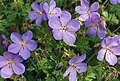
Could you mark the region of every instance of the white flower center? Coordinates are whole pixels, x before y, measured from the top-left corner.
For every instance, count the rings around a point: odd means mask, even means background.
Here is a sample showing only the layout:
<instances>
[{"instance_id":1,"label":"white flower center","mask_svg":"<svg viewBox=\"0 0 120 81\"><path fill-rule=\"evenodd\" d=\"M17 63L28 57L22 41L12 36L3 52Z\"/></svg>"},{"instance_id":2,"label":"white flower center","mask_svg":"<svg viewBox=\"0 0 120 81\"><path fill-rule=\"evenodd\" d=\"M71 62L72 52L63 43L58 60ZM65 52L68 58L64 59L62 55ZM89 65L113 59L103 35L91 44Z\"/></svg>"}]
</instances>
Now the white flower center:
<instances>
[{"instance_id":1,"label":"white flower center","mask_svg":"<svg viewBox=\"0 0 120 81\"><path fill-rule=\"evenodd\" d=\"M106 47L106 49L110 51L111 53L112 51L112 47Z\"/></svg>"},{"instance_id":2,"label":"white flower center","mask_svg":"<svg viewBox=\"0 0 120 81\"><path fill-rule=\"evenodd\" d=\"M40 11L38 12L36 13L40 15L44 14Z\"/></svg>"},{"instance_id":3,"label":"white flower center","mask_svg":"<svg viewBox=\"0 0 120 81\"><path fill-rule=\"evenodd\" d=\"M67 28L68 29L66 26L62 26L60 30L62 30L62 32L66 32Z\"/></svg>"},{"instance_id":4,"label":"white flower center","mask_svg":"<svg viewBox=\"0 0 120 81\"><path fill-rule=\"evenodd\" d=\"M8 61L8 66L11 67L12 67L12 64L13 62L10 58Z\"/></svg>"},{"instance_id":5,"label":"white flower center","mask_svg":"<svg viewBox=\"0 0 120 81\"><path fill-rule=\"evenodd\" d=\"M21 42L20 45L22 48L25 48L26 46L25 42Z\"/></svg>"}]
</instances>

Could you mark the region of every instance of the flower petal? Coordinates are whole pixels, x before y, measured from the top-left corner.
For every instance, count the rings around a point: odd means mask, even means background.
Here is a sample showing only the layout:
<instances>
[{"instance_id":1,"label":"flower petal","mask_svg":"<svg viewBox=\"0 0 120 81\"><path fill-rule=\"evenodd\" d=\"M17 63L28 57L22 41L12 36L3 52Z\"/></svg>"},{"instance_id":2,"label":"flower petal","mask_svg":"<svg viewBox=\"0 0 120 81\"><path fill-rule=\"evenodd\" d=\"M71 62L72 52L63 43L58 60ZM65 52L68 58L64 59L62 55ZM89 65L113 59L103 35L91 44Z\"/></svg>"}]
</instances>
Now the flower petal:
<instances>
[{"instance_id":1,"label":"flower petal","mask_svg":"<svg viewBox=\"0 0 120 81\"><path fill-rule=\"evenodd\" d=\"M45 2L44 1L43 8L46 13L48 13L49 9L49 5Z\"/></svg>"},{"instance_id":2,"label":"flower petal","mask_svg":"<svg viewBox=\"0 0 120 81\"><path fill-rule=\"evenodd\" d=\"M53 29L60 29L61 28L61 24L59 18L55 17L51 17L53 18L50 18L48 22L49 26Z\"/></svg>"},{"instance_id":3,"label":"flower petal","mask_svg":"<svg viewBox=\"0 0 120 81\"><path fill-rule=\"evenodd\" d=\"M112 47L112 52L116 55L120 55L120 46L115 46L117 47Z\"/></svg>"},{"instance_id":4,"label":"flower petal","mask_svg":"<svg viewBox=\"0 0 120 81\"><path fill-rule=\"evenodd\" d=\"M7 65L7 59L2 56L0 56L0 68L6 65Z\"/></svg>"},{"instance_id":5,"label":"flower petal","mask_svg":"<svg viewBox=\"0 0 120 81\"><path fill-rule=\"evenodd\" d=\"M14 73L19 74L17 75L22 74L25 72L25 66L21 63L13 63L12 65Z\"/></svg>"},{"instance_id":6,"label":"flower petal","mask_svg":"<svg viewBox=\"0 0 120 81\"><path fill-rule=\"evenodd\" d=\"M87 29L86 33L87 35L92 37L96 36L96 32L97 30L93 27L91 27Z\"/></svg>"},{"instance_id":7,"label":"flower petal","mask_svg":"<svg viewBox=\"0 0 120 81\"><path fill-rule=\"evenodd\" d=\"M63 39L65 43L70 44L74 44L76 39L75 35L73 35L75 34L67 31L65 32L63 32Z\"/></svg>"},{"instance_id":8,"label":"flower petal","mask_svg":"<svg viewBox=\"0 0 120 81\"><path fill-rule=\"evenodd\" d=\"M69 75L67 74L69 74L71 70L71 66L69 66L63 75L65 77Z\"/></svg>"},{"instance_id":9,"label":"flower petal","mask_svg":"<svg viewBox=\"0 0 120 81\"><path fill-rule=\"evenodd\" d=\"M62 12L60 8L56 8L51 12L55 14L53 15L57 17L59 16L63 13Z\"/></svg>"},{"instance_id":10,"label":"flower petal","mask_svg":"<svg viewBox=\"0 0 120 81\"><path fill-rule=\"evenodd\" d=\"M85 20L84 24L86 25L84 26L90 26L90 27L94 25L94 23L91 18L87 18L89 19Z\"/></svg>"},{"instance_id":11,"label":"flower petal","mask_svg":"<svg viewBox=\"0 0 120 81\"><path fill-rule=\"evenodd\" d=\"M109 46L113 47L114 46L119 46L119 43L118 38L114 37L112 37L111 40L111 42Z\"/></svg>"},{"instance_id":12,"label":"flower petal","mask_svg":"<svg viewBox=\"0 0 120 81\"><path fill-rule=\"evenodd\" d=\"M99 13L92 13L91 15L91 19L95 24L100 22L100 17Z\"/></svg>"},{"instance_id":13,"label":"flower petal","mask_svg":"<svg viewBox=\"0 0 120 81\"><path fill-rule=\"evenodd\" d=\"M28 30L30 31L25 32L22 36L23 41L26 42L27 42L32 39L33 35L32 31Z\"/></svg>"},{"instance_id":14,"label":"flower petal","mask_svg":"<svg viewBox=\"0 0 120 81\"><path fill-rule=\"evenodd\" d=\"M71 19L71 14L67 11L63 12L63 13L60 17L60 19L62 26L66 26L67 24Z\"/></svg>"},{"instance_id":15,"label":"flower petal","mask_svg":"<svg viewBox=\"0 0 120 81\"><path fill-rule=\"evenodd\" d=\"M113 4L117 4L118 2L118 0L110 0L110 3Z\"/></svg>"},{"instance_id":16,"label":"flower petal","mask_svg":"<svg viewBox=\"0 0 120 81\"><path fill-rule=\"evenodd\" d=\"M56 2L53 0L50 1L50 5L49 12L51 12L56 6Z\"/></svg>"},{"instance_id":17,"label":"flower petal","mask_svg":"<svg viewBox=\"0 0 120 81\"><path fill-rule=\"evenodd\" d=\"M77 72L76 72L75 68L71 68L71 71L69 77L69 81L76 81L76 76Z\"/></svg>"},{"instance_id":18,"label":"flower petal","mask_svg":"<svg viewBox=\"0 0 120 81\"><path fill-rule=\"evenodd\" d=\"M25 60L27 60L30 56L30 51L26 48L23 49L22 47L19 53L20 56Z\"/></svg>"},{"instance_id":19,"label":"flower petal","mask_svg":"<svg viewBox=\"0 0 120 81\"><path fill-rule=\"evenodd\" d=\"M82 0L81 2L81 6L86 9L89 9L89 2L86 0Z\"/></svg>"},{"instance_id":20,"label":"flower petal","mask_svg":"<svg viewBox=\"0 0 120 81\"><path fill-rule=\"evenodd\" d=\"M12 76L13 72L11 67L8 66L10 65L8 65L4 66L1 70L1 72L0 72L2 77L5 78L10 78Z\"/></svg>"},{"instance_id":21,"label":"flower petal","mask_svg":"<svg viewBox=\"0 0 120 81\"><path fill-rule=\"evenodd\" d=\"M18 54L14 55L14 58L12 60L16 62L23 62L23 58L19 55Z\"/></svg>"},{"instance_id":22,"label":"flower petal","mask_svg":"<svg viewBox=\"0 0 120 81\"><path fill-rule=\"evenodd\" d=\"M108 63L113 66L117 63L117 57L109 51L107 51L106 54L105 58Z\"/></svg>"},{"instance_id":23,"label":"flower petal","mask_svg":"<svg viewBox=\"0 0 120 81\"><path fill-rule=\"evenodd\" d=\"M82 55L77 57L77 59L76 63L78 63L84 61L86 57L86 54L84 54Z\"/></svg>"},{"instance_id":24,"label":"flower petal","mask_svg":"<svg viewBox=\"0 0 120 81\"><path fill-rule=\"evenodd\" d=\"M84 21L88 19L89 17L89 15L87 14L84 14L80 15L80 18Z\"/></svg>"},{"instance_id":25,"label":"flower petal","mask_svg":"<svg viewBox=\"0 0 120 81\"><path fill-rule=\"evenodd\" d=\"M111 38L107 37L106 39L105 37L101 44L103 48L106 48L111 42Z\"/></svg>"},{"instance_id":26,"label":"flower petal","mask_svg":"<svg viewBox=\"0 0 120 81\"><path fill-rule=\"evenodd\" d=\"M76 56L75 56L70 60L69 61L69 65L71 65L77 61L78 57Z\"/></svg>"},{"instance_id":27,"label":"flower petal","mask_svg":"<svg viewBox=\"0 0 120 81\"><path fill-rule=\"evenodd\" d=\"M75 9L76 12L80 14L84 14L87 13L86 9L82 9L84 8L80 6L77 6Z\"/></svg>"},{"instance_id":28,"label":"flower petal","mask_svg":"<svg viewBox=\"0 0 120 81\"><path fill-rule=\"evenodd\" d=\"M37 47L37 42L33 40L31 40L26 43L27 48L31 51L34 51Z\"/></svg>"},{"instance_id":29,"label":"flower petal","mask_svg":"<svg viewBox=\"0 0 120 81\"><path fill-rule=\"evenodd\" d=\"M18 43L22 41L21 36L20 34L16 32L12 32L10 37L11 39L14 43Z\"/></svg>"},{"instance_id":30,"label":"flower petal","mask_svg":"<svg viewBox=\"0 0 120 81\"><path fill-rule=\"evenodd\" d=\"M32 9L33 7L34 11L39 12L40 10L40 6L35 2L32 3Z\"/></svg>"},{"instance_id":31,"label":"flower petal","mask_svg":"<svg viewBox=\"0 0 120 81\"><path fill-rule=\"evenodd\" d=\"M80 28L80 24L77 20L73 19L71 20L70 21L67 25L66 27L68 28L67 31L74 32L78 31Z\"/></svg>"},{"instance_id":32,"label":"flower petal","mask_svg":"<svg viewBox=\"0 0 120 81\"><path fill-rule=\"evenodd\" d=\"M97 59L101 61L105 58L104 57L106 52L106 49L102 49L98 52Z\"/></svg>"},{"instance_id":33,"label":"flower petal","mask_svg":"<svg viewBox=\"0 0 120 81\"><path fill-rule=\"evenodd\" d=\"M61 40L63 37L63 35L61 31L56 29L54 30L52 30L54 38L57 40Z\"/></svg>"},{"instance_id":34,"label":"flower petal","mask_svg":"<svg viewBox=\"0 0 120 81\"><path fill-rule=\"evenodd\" d=\"M99 3L97 2L95 2L90 6L90 10L91 12L96 11L99 9Z\"/></svg>"},{"instance_id":35,"label":"flower petal","mask_svg":"<svg viewBox=\"0 0 120 81\"><path fill-rule=\"evenodd\" d=\"M9 45L8 50L10 52L14 53L18 53L19 52L21 47L19 43L13 43Z\"/></svg>"},{"instance_id":36,"label":"flower petal","mask_svg":"<svg viewBox=\"0 0 120 81\"><path fill-rule=\"evenodd\" d=\"M79 63L76 65L76 69L78 73L82 73L87 71L87 64L85 63Z\"/></svg>"},{"instance_id":37,"label":"flower petal","mask_svg":"<svg viewBox=\"0 0 120 81\"><path fill-rule=\"evenodd\" d=\"M39 26L42 22L42 18L43 20L42 16L39 16L36 20L36 25Z\"/></svg>"},{"instance_id":38,"label":"flower petal","mask_svg":"<svg viewBox=\"0 0 120 81\"><path fill-rule=\"evenodd\" d=\"M98 36L101 40L102 39L106 36L106 31L101 28L98 28Z\"/></svg>"},{"instance_id":39,"label":"flower petal","mask_svg":"<svg viewBox=\"0 0 120 81\"><path fill-rule=\"evenodd\" d=\"M28 16L30 20L34 20L40 16L34 11L31 11Z\"/></svg>"},{"instance_id":40,"label":"flower petal","mask_svg":"<svg viewBox=\"0 0 120 81\"><path fill-rule=\"evenodd\" d=\"M16 56L13 55L17 55L10 52L4 52L3 54L6 59L12 59Z\"/></svg>"}]
</instances>

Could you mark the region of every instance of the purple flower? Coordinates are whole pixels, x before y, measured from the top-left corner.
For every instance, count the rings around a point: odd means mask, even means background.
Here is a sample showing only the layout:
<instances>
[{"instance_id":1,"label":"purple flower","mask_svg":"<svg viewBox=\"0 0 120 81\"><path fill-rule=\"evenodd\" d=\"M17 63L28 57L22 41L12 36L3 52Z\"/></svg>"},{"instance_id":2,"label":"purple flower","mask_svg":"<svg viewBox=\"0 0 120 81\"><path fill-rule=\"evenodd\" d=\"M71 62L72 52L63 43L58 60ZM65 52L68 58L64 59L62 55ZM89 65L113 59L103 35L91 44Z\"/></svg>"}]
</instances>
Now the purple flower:
<instances>
[{"instance_id":1,"label":"purple flower","mask_svg":"<svg viewBox=\"0 0 120 81\"><path fill-rule=\"evenodd\" d=\"M110 0L111 5L112 4L116 4L120 3L120 0Z\"/></svg>"},{"instance_id":2,"label":"purple flower","mask_svg":"<svg viewBox=\"0 0 120 81\"><path fill-rule=\"evenodd\" d=\"M8 47L7 46L7 39L5 35L3 34L1 34L2 39L1 44L3 47L4 48Z\"/></svg>"},{"instance_id":3,"label":"purple flower","mask_svg":"<svg viewBox=\"0 0 120 81\"><path fill-rule=\"evenodd\" d=\"M84 19L82 20L84 21L90 17L93 13L98 13L96 12L99 8L99 3L98 2L94 2L91 6L89 6L89 2L86 0L82 0L81 2L81 6L77 6L75 9L76 12L80 14L81 14L80 17L80 18Z\"/></svg>"},{"instance_id":4,"label":"purple flower","mask_svg":"<svg viewBox=\"0 0 120 81\"><path fill-rule=\"evenodd\" d=\"M75 42L76 38L74 34L74 32L78 31L80 28L80 24L77 20L73 19L71 19L71 14L67 11L66 11L59 17L61 18L55 17L53 17L49 19L49 26L54 30L52 30L54 38L57 40L62 40L63 38L64 42L66 42L68 44L73 44Z\"/></svg>"},{"instance_id":5,"label":"purple flower","mask_svg":"<svg viewBox=\"0 0 120 81\"><path fill-rule=\"evenodd\" d=\"M117 59L116 55L120 55L120 48L118 40L116 37L112 37L112 38L107 37L106 39L105 37L101 44L102 45L102 49L98 52L97 59L101 61L104 59L105 56L105 59L109 64L114 66L117 62Z\"/></svg>"},{"instance_id":6,"label":"purple flower","mask_svg":"<svg viewBox=\"0 0 120 81\"><path fill-rule=\"evenodd\" d=\"M85 25L88 26L89 26L89 27L86 32L88 34L86 35L92 36L96 36L96 32L97 33L99 38L102 39L106 36L106 25L105 21L104 21L100 19L100 15L97 13L95 13L91 15L91 18L90 18L85 21Z\"/></svg>"},{"instance_id":7,"label":"purple flower","mask_svg":"<svg viewBox=\"0 0 120 81\"><path fill-rule=\"evenodd\" d=\"M51 0L50 3L50 4L49 6L46 2L43 4L43 8L47 14L48 19L55 16L57 17L61 15L62 13L61 9L57 7L56 6L56 2L53 0Z\"/></svg>"},{"instance_id":8,"label":"purple flower","mask_svg":"<svg viewBox=\"0 0 120 81\"><path fill-rule=\"evenodd\" d=\"M69 62L69 66L70 65L63 75L64 77L68 76L69 73L69 81L76 81L76 78L77 72L80 73L86 72L87 70L87 64L82 61L86 58L86 54L83 55L79 56L77 56L73 57Z\"/></svg>"},{"instance_id":9,"label":"purple flower","mask_svg":"<svg viewBox=\"0 0 120 81\"><path fill-rule=\"evenodd\" d=\"M47 18L46 14L43 9L43 6L44 2L41 2L39 6L36 2L33 2L32 5L32 7L34 11L31 11L28 16L31 20L36 20L36 24L38 27L41 23L43 19L46 20L47 20Z\"/></svg>"},{"instance_id":10,"label":"purple flower","mask_svg":"<svg viewBox=\"0 0 120 81\"><path fill-rule=\"evenodd\" d=\"M18 75L23 74L25 71L25 67L21 62L23 61L22 57L19 56L19 55L8 52L4 52L4 56L0 56L0 68L2 68L0 71L0 75L4 78L10 78L12 76L13 72Z\"/></svg>"},{"instance_id":11,"label":"purple flower","mask_svg":"<svg viewBox=\"0 0 120 81\"><path fill-rule=\"evenodd\" d=\"M14 43L10 44L9 48L8 46L8 51L16 54L17 53L19 52L19 55L23 57L24 60L27 60L30 56L30 51L34 51L37 47L37 42L34 40L32 40L33 34L30 30L29 31L25 33L21 36L20 34L16 32L12 32L10 37L11 39Z\"/></svg>"}]
</instances>

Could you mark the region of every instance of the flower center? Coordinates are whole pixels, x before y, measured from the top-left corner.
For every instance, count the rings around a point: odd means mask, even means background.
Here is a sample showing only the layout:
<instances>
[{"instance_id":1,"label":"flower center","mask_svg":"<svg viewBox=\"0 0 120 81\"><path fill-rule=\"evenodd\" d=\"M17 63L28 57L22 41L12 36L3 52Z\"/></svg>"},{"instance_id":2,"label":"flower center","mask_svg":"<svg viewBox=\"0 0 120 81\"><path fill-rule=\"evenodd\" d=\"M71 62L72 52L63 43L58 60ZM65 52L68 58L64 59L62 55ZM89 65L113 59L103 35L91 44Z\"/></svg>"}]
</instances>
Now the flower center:
<instances>
[{"instance_id":1,"label":"flower center","mask_svg":"<svg viewBox=\"0 0 120 81\"><path fill-rule=\"evenodd\" d=\"M73 66L75 68L77 64L76 62L72 64L72 68Z\"/></svg>"},{"instance_id":2,"label":"flower center","mask_svg":"<svg viewBox=\"0 0 120 81\"><path fill-rule=\"evenodd\" d=\"M8 63L9 67L13 67L12 66L13 61L10 59L9 58Z\"/></svg>"},{"instance_id":3,"label":"flower center","mask_svg":"<svg viewBox=\"0 0 120 81\"><path fill-rule=\"evenodd\" d=\"M42 12L40 11L38 12L37 13L37 14L42 15Z\"/></svg>"},{"instance_id":4,"label":"flower center","mask_svg":"<svg viewBox=\"0 0 120 81\"><path fill-rule=\"evenodd\" d=\"M51 12L48 13L50 16L51 17L55 14Z\"/></svg>"},{"instance_id":5,"label":"flower center","mask_svg":"<svg viewBox=\"0 0 120 81\"><path fill-rule=\"evenodd\" d=\"M90 10L88 9L86 10L89 17L90 17Z\"/></svg>"},{"instance_id":6,"label":"flower center","mask_svg":"<svg viewBox=\"0 0 120 81\"><path fill-rule=\"evenodd\" d=\"M98 29L99 27L99 23L96 23L94 27L96 28L94 29Z\"/></svg>"},{"instance_id":7,"label":"flower center","mask_svg":"<svg viewBox=\"0 0 120 81\"><path fill-rule=\"evenodd\" d=\"M110 51L111 53L112 51L112 47L107 47L106 49Z\"/></svg>"},{"instance_id":8,"label":"flower center","mask_svg":"<svg viewBox=\"0 0 120 81\"><path fill-rule=\"evenodd\" d=\"M62 32L66 32L67 29L69 29L65 26L64 26L62 27L61 28Z\"/></svg>"},{"instance_id":9,"label":"flower center","mask_svg":"<svg viewBox=\"0 0 120 81\"><path fill-rule=\"evenodd\" d=\"M22 48L25 48L26 45L25 42L21 42L20 45Z\"/></svg>"}]
</instances>

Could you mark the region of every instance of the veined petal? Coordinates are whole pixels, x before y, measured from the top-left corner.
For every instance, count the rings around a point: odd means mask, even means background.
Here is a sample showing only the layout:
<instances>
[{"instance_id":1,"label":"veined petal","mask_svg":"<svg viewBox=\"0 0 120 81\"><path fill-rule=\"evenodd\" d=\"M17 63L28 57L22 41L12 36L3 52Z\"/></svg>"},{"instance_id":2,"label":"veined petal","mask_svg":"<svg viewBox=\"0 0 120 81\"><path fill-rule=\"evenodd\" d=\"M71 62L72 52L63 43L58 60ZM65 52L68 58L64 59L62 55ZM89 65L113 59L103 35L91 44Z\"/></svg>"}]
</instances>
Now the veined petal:
<instances>
[{"instance_id":1,"label":"veined petal","mask_svg":"<svg viewBox=\"0 0 120 81\"><path fill-rule=\"evenodd\" d=\"M6 59L13 59L14 57L14 55L17 55L10 52L4 52L3 54Z\"/></svg>"},{"instance_id":2,"label":"veined petal","mask_svg":"<svg viewBox=\"0 0 120 81\"><path fill-rule=\"evenodd\" d=\"M69 77L69 81L76 81L76 75L77 73L75 68L71 67L71 69Z\"/></svg>"},{"instance_id":3,"label":"veined petal","mask_svg":"<svg viewBox=\"0 0 120 81\"><path fill-rule=\"evenodd\" d=\"M12 32L10 36L11 40L15 43L18 43L22 41L21 36L20 34L16 32Z\"/></svg>"},{"instance_id":4,"label":"veined petal","mask_svg":"<svg viewBox=\"0 0 120 81\"><path fill-rule=\"evenodd\" d=\"M32 3L32 9L33 7L34 11L39 12L40 10L40 6L35 2Z\"/></svg>"},{"instance_id":5,"label":"veined petal","mask_svg":"<svg viewBox=\"0 0 120 81\"><path fill-rule=\"evenodd\" d=\"M50 18L48 22L49 26L53 29L60 29L61 28L61 24L59 18L57 17L54 17Z\"/></svg>"},{"instance_id":6,"label":"veined petal","mask_svg":"<svg viewBox=\"0 0 120 81\"><path fill-rule=\"evenodd\" d=\"M42 22L42 18L43 20L42 16L39 16L36 20L36 22L35 22L38 27Z\"/></svg>"},{"instance_id":7,"label":"veined petal","mask_svg":"<svg viewBox=\"0 0 120 81\"><path fill-rule=\"evenodd\" d=\"M31 11L28 16L30 20L34 20L38 17L39 17L37 13L35 11Z\"/></svg>"},{"instance_id":8,"label":"veined petal","mask_svg":"<svg viewBox=\"0 0 120 81\"><path fill-rule=\"evenodd\" d=\"M89 2L86 0L82 0L81 2L81 6L86 9L89 9Z\"/></svg>"},{"instance_id":9,"label":"veined petal","mask_svg":"<svg viewBox=\"0 0 120 81\"><path fill-rule=\"evenodd\" d=\"M97 30L93 27L91 27L87 29L86 33L87 35L92 37L96 36L96 34Z\"/></svg>"},{"instance_id":10,"label":"veined petal","mask_svg":"<svg viewBox=\"0 0 120 81\"><path fill-rule=\"evenodd\" d=\"M12 60L15 62L23 62L23 58L19 55L18 54L14 55L14 58Z\"/></svg>"},{"instance_id":11,"label":"veined petal","mask_svg":"<svg viewBox=\"0 0 120 81\"><path fill-rule=\"evenodd\" d=\"M66 27L68 28L67 31L74 32L78 31L80 28L80 24L77 20L73 19L71 20L70 21L67 25Z\"/></svg>"},{"instance_id":12,"label":"veined petal","mask_svg":"<svg viewBox=\"0 0 120 81\"><path fill-rule=\"evenodd\" d=\"M92 13L91 16L91 20L95 23L99 23L100 21L100 17L99 13Z\"/></svg>"},{"instance_id":13,"label":"veined petal","mask_svg":"<svg viewBox=\"0 0 120 81\"><path fill-rule=\"evenodd\" d=\"M69 65L71 65L77 61L78 57L76 56L75 56L70 60L69 61Z\"/></svg>"},{"instance_id":14,"label":"veined petal","mask_svg":"<svg viewBox=\"0 0 120 81\"><path fill-rule=\"evenodd\" d=\"M111 40L111 42L109 46L113 47L114 46L119 46L119 43L118 38L114 37L112 37Z\"/></svg>"},{"instance_id":15,"label":"veined petal","mask_svg":"<svg viewBox=\"0 0 120 81\"><path fill-rule=\"evenodd\" d=\"M0 68L6 65L7 65L7 59L2 56L0 56Z\"/></svg>"},{"instance_id":16,"label":"veined petal","mask_svg":"<svg viewBox=\"0 0 120 81\"><path fill-rule=\"evenodd\" d=\"M30 31L25 32L22 36L23 41L26 42L27 42L32 39L33 35L32 31L28 30Z\"/></svg>"},{"instance_id":17,"label":"veined petal","mask_svg":"<svg viewBox=\"0 0 120 81\"><path fill-rule=\"evenodd\" d=\"M69 75L67 74L69 74L71 70L71 66L69 66L63 75L65 77Z\"/></svg>"},{"instance_id":18,"label":"veined petal","mask_svg":"<svg viewBox=\"0 0 120 81\"><path fill-rule=\"evenodd\" d=\"M33 40L31 40L26 43L27 48L31 51L34 51L37 47L37 42Z\"/></svg>"},{"instance_id":19,"label":"veined petal","mask_svg":"<svg viewBox=\"0 0 120 81\"><path fill-rule=\"evenodd\" d=\"M9 65L4 66L1 70L0 73L3 78L10 78L12 75L13 74L12 67L9 67Z\"/></svg>"},{"instance_id":20,"label":"veined petal","mask_svg":"<svg viewBox=\"0 0 120 81\"><path fill-rule=\"evenodd\" d=\"M76 70L78 73L82 73L87 71L87 64L85 63L78 63L76 66Z\"/></svg>"},{"instance_id":21,"label":"veined petal","mask_svg":"<svg viewBox=\"0 0 120 81\"><path fill-rule=\"evenodd\" d=\"M25 46L24 50L22 47L20 50L19 55L25 60L27 60L30 56L30 52Z\"/></svg>"},{"instance_id":22,"label":"veined petal","mask_svg":"<svg viewBox=\"0 0 120 81\"><path fill-rule=\"evenodd\" d=\"M53 30L55 29L52 30L54 38L57 40L61 40L63 38L63 34L59 29L57 30L58 29Z\"/></svg>"},{"instance_id":23,"label":"veined petal","mask_svg":"<svg viewBox=\"0 0 120 81\"><path fill-rule=\"evenodd\" d=\"M80 14L84 14L87 13L86 9L82 8L84 7L79 6L78 5L75 9L76 12Z\"/></svg>"},{"instance_id":24,"label":"veined petal","mask_svg":"<svg viewBox=\"0 0 120 81\"><path fill-rule=\"evenodd\" d=\"M103 48L106 48L111 42L111 38L107 37L106 39L105 37L101 44Z\"/></svg>"},{"instance_id":25,"label":"veined petal","mask_svg":"<svg viewBox=\"0 0 120 81\"><path fill-rule=\"evenodd\" d=\"M21 47L19 43L13 43L9 45L8 50L10 52L14 53L18 53L19 52Z\"/></svg>"},{"instance_id":26,"label":"veined petal","mask_svg":"<svg viewBox=\"0 0 120 81\"><path fill-rule=\"evenodd\" d=\"M50 6L49 11L51 12L56 6L56 2L53 0L50 1Z\"/></svg>"},{"instance_id":27,"label":"veined petal","mask_svg":"<svg viewBox=\"0 0 120 81\"><path fill-rule=\"evenodd\" d=\"M95 23L91 20L93 19L89 18L88 19L84 21L85 26L89 26L92 27Z\"/></svg>"},{"instance_id":28,"label":"veined petal","mask_svg":"<svg viewBox=\"0 0 120 81\"><path fill-rule=\"evenodd\" d=\"M79 63L85 60L86 56L86 54L84 54L82 55L77 57L76 63Z\"/></svg>"},{"instance_id":29,"label":"veined petal","mask_svg":"<svg viewBox=\"0 0 120 81\"><path fill-rule=\"evenodd\" d=\"M98 36L101 40L102 39L106 36L106 31L100 28L99 27L97 33L98 31Z\"/></svg>"},{"instance_id":30,"label":"veined petal","mask_svg":"<svg viewBox=\"0 0 120 81\"><path fill-rule=\"evenodd\" d=\"M63 12L63 13L60 17L60 19L62 26L66 26L67 24L71 19L71 14L67 11Z\"/></svg>"},{"instance_id":31,"label":"veined petal","mask_svg":"<svg viewBox=\"0 0 120 81\"><path fill-rule=\"evenodd\" d=\"M75 35L73 35L75 34L67 31L65 32L63 32L63 39L65 43L70 44L74 44L76 39Z\"/></svg>"},{"instance_id":32,"label":"veined petal","mask_svg":"<svg viewBox=\"0 0 120 81\"><path fill-rule=\"evenodd\" d=\"M104 59L105 55L106 49L104 49L103 48L98 52L97 59L101 61Z\"/></svg>"},{"instance_id":33,"label":"veined petal","mask_svg":"<svg viewBox=\"0 0 120 81\"><path fill-rule=\"evenodd\" d=\"M108 63L113 66L117 63L117 58L114 54L109 51L107 51L106 54L105 58Z\"/></svg>"},{"instance_id":34,"label":"veined petal","mask_svg":"<svg viewBox=\"0 0 120 81\"><path fill-rule=\"evenodd\" d=\"M21 63L13 63L12 65L14 73L19 74L17 75L22 74L25 72L25 66Z\"/></svg>"},{"instance_id":35,"label":"veined petal","mask_svg":"<svg viewBox=\"0 0 120 81\"><path fill-rule=\"evenodd\" d=\"M120 46L114 46L116 47L112 47L112 52L116 55L120 55Z\"/></svg>"},{"instance_id":36,"label":"veined petal","mask_svg":"<svg viewBox=\"0 0 120 81\"><path fill-rule=\"evenodd\" d=\"M58 17L58 15L59 17L62 13L61 9L57 7L58 8L53 9L52 14L53 12L54 16Z\"/></svg>"},{"instance_id":37,"label":"veined petal","mask_svg":"<svg viewBox=\"0 0 120 81\"><path fill-rule=\"evenodd\" d=\"M80 15L80 18L84 21L88 19L89 17L89 15L87 13L85 14Z\"/></svg>"},{"instance_id":38,"label":"veined petal","mask_svg":"<svg viewBox=\"0 0 120 81\"><path fill-rule=\"evenodd\" d=\"M91 12L96 11L99 9L99 3L98 2L94 2L90 7L90 11L93 11Z\"/></svg>"},{"instance_id":39,"label":"veined petal","mask_svg":"<svg viewBox=\"0 0 120 81\"><path fill-rule=\"evenodd\" d=\"M49 9L49 5L45 2L44 1L43 8L46 13L48 13Z\"/></svg>"}]
</instances>

